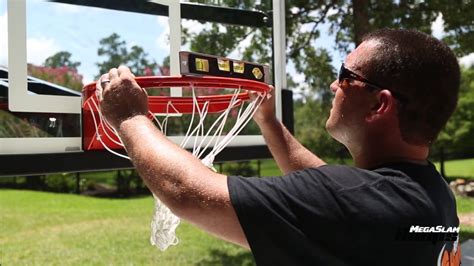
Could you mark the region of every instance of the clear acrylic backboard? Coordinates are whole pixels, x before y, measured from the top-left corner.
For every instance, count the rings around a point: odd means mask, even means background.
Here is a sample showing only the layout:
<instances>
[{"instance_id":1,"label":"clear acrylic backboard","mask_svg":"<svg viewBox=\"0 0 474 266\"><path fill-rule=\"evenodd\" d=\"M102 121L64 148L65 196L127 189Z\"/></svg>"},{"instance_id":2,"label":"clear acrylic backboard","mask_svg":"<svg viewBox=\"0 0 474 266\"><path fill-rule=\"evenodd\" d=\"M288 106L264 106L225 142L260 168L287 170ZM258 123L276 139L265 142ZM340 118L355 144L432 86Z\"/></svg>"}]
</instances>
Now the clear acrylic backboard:
<instances>
[{"instance_id":1,"label":"clear acrylic backboard","mask_svg":"<svg viewBox=\"0 0 474 266\"><path fill-rule=\"evenodd\" d=\"M131 59L131 54L143 59L152 67L138 66L152 75L179 75L179 51L186 50L209 54L205 45L193 45L205 31L215 26L224 35L229 24L250 33L245 38L236 40L235 48L213 55L243 60L243 49L253 41L251 32L270 30L272 38L262 45L269 47L269 62L255 62L268 64L272 72L276 95L277 116L286 123L287 127L292 128L291 92L286 91L284 8L284 1L274 0L267 10L258 11L212 5L203 5L189 2L170 0L137 1L67 0L50 1L42 0L0 0L0 113L0 163L10 167L0 170L0 176L33 173L80 171L119 168L132 166L126 160L114 158L104 153L84 151L82 140L81 94L79 87L95 80L101 73L100 66L106 64L113 56L122 55L122 60L128 60L125 65L140 61ZM255 125L250 124L248 129L235 138L219 160L236 160L269 157L264 141ZM170 95L176 96L183 95L179 88L170 88ZM14 164L26 160L28 165L25 169L15 168ZM56 160L56 164L47 164L51 160ZM177 129L176 136L181 134Z\"/></svg>"}]
</instances>

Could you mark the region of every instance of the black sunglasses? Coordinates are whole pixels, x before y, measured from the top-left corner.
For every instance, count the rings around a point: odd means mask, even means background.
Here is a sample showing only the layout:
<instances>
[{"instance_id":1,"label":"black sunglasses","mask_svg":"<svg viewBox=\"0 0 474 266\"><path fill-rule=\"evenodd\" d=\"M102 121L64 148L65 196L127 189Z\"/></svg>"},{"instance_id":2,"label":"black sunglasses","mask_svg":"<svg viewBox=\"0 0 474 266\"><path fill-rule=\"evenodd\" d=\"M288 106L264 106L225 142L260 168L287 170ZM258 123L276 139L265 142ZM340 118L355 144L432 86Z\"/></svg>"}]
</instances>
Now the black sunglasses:
<instances>
[{"instance_id":1,"label":"black sunglasses","mask_svg":"<svg viewBox=\"0 0 474 266\"><path fill-rule=\"evenodd\" d=\"M408 98L405 96L376 84L346 68L345 69L344 63L342 63L338 75L338 81L340 86L342 85L343 81L348 79L353 80L355 80L363 82L368 85L374 89L381 90L385 89L390 91L394 97L401 101L408 101Z\"/></svg>"}]
</instances>

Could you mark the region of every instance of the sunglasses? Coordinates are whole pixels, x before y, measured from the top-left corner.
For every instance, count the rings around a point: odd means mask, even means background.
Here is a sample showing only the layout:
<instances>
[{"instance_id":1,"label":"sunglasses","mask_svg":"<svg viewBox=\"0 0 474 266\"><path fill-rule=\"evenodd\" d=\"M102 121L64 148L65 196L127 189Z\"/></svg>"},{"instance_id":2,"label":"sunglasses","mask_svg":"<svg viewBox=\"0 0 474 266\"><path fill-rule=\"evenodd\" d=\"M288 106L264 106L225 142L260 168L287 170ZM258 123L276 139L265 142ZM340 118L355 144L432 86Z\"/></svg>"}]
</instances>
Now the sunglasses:
<instances>
[{"instance_id":1,"label":"sunglasses","mask_svg":"<svg viewBox=\"0 0 474 266\"><path fill-rule=\"evenodd\" d=\"M376 84L346 68L343 62L338 73L338 78L339 86L342 86L342 84L344 80L356 80L364 83L368 85L374 89L381 90L385 89L390 91L394 97L401 101L408 101L408 98L405 96Z\"/></svg>"}]
</instances>

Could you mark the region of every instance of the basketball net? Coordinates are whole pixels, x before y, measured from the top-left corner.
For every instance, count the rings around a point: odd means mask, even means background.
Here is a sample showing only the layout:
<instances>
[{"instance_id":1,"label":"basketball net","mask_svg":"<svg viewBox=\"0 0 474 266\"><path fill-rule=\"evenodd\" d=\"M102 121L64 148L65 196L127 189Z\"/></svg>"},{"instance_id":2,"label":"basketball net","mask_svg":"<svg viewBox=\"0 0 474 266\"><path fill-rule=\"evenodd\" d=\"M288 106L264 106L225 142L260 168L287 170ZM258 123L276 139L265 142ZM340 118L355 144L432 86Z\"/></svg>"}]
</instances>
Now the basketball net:
<instances>
[{"instance_id":1,"label":"basketball net","mask_svg":"<svg viewBox=\"0 0 474 266\"><path fill-rule=\"evenodd\" d=\"M196 158L200 159L203 164L215 171L213 164L215 157L241 132L251 119L262 102L267 96L269 92L254 92L255 97L251 97L247 100L243 100L237 96L243 92L241 88L235 89L231 98L228 103L227 108L219 112L217 117L212 125L206 128L204 122L209 113L209 102L199 103L196 94L194 85L191 83L189 86L192 92L193 104L191 116L191 121L184 137L180 144L181 148L190 147L192 153ZM150 240L151 244L157 247L162 251L166 250L169 246L178 244L178 239L175 232L181 220L171 212L169 208L162 203L156 195L153 195L155 200L154 214L151 224L151 235ZM98 120L93 114L92 116L96 131L96 137L107 151L124 158L131 159L126 155L113 150L107 145L105 139L107 139L113 143L125 148L117 132L103 116L98 105L96 97L90 97L91 100L86 102L90 109L98 113ZM150 115L159 129L166 135L168 122L171 117L176 117L181 115L171 100L167 104L166 109L166 113L157 115L150 112ZM237 112L235 120L229 118L232 111L235 115L235 109ZM100 131L106 133L103 135L98 133L100 127L109 129Z\"/></svg>"}]
</instances>

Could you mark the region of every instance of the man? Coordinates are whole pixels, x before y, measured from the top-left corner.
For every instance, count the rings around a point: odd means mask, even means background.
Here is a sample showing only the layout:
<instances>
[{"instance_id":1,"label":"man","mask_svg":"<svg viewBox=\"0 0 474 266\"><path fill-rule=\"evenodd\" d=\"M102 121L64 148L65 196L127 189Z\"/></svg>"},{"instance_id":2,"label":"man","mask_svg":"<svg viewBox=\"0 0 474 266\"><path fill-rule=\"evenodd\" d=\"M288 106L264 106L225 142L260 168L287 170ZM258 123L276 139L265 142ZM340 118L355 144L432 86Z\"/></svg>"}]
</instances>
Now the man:
<instances>
[{"instance_id":1,"label":"man","mask_svg":"<svg viewBox=\"0 0 474 266\"><path fill-rule=\"evenodd\" d=\"M459 223L456 212L455 200L446 183L427 159L429 148L455 108L460 76L457 60L449 48L434 38L415 31L386 29L367 35L362 43L347 56L336 81L330 85L334 95L333 105L326 127L331 136L346 146L354 159L355 167L329 165L301 145L275 117L272 100L265 102L254 117L278 165L285 175L281 177L258 178L228 177L211 171L189 153L167 140L147 118L147 93L136 85L130 72L125 66L114 69L100 79L109 81L104 87L98 82L98 91L103 97L101 108L106 118L117 130L135 166L150 189L178 216L221 238L251 249L258 265L432 265L443 263L455 266L461 254L456 239L446 234L425 233L421 235L408 232L408 228L458 227Z\"/></svg>"}]
</instances>

